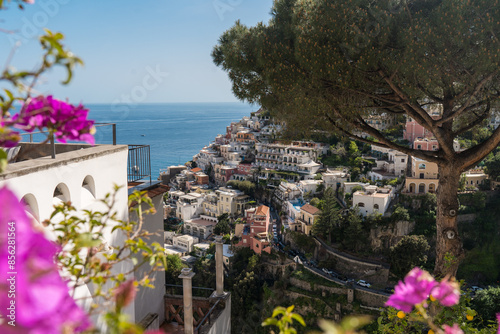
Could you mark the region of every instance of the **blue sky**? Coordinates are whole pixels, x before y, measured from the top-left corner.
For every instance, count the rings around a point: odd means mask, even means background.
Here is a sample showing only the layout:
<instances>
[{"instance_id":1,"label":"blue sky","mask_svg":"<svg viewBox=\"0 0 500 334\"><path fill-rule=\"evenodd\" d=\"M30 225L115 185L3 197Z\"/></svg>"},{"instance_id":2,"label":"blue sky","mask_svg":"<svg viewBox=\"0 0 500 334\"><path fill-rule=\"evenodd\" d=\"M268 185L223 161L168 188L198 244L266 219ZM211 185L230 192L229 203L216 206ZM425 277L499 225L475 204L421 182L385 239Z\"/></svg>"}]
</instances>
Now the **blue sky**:
<instances>
[{"instance_id":1,"label":"blue sky","mask_svg":"<svg viewBox=\"0 0 500 334\"><path fill-rule=\"evenodd\" d=\"M67 46L86 63L77 69L73 80L67 87L59 84L64 77L63 72L56 70L45 76L36 88L40 93L51 94L74 103L119 103L196 102L230 102L237 101L233 95L227 74L213 64L210 54L220 35L239 19L245 24L250 25L269 20L272 0L147 0L143 1L121 0L80 1L76 0L37 0L34 5L26 5L25 11L20 11L11 3L8 10L0 11L0 29L16 32L12 34L0 32L0 67L6 63L9 50L13 49L16 41L22 41L9 65L21 69L31 69L40 59L41 52L37 39L43 27L64 33Z\"/></svg>"}]
</instances>

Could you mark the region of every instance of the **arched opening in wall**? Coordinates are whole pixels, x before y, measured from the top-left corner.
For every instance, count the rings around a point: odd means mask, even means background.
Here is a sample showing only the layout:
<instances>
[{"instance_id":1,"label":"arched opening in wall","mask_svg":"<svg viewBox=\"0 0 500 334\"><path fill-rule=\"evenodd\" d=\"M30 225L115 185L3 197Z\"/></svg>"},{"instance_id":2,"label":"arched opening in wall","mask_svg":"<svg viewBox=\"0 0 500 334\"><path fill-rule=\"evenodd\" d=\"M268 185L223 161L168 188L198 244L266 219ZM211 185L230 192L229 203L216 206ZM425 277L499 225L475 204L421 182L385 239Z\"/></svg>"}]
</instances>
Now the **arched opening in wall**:
<instances>
[{"instance_id":1,"label":"arched opening in wall","mask_svg":"<svg viewBox=\"0 0 500 334\"><path fill-rule=\"evenodd\" d=\"M84 179L82 183L81 192L81 208L84 208L95 201L95 184L94 180L92 176L88 175Z\"/></svg>"},{"instance_id":2,"label":"arched opening in wall","mask_svg":"<svg viewBox=\"0 0 500 334\"><path fill-rule=\"evenodd\" d=\"M70 195L69 188L63 183L59 183L54 190L53 195L53 205L59 205L64 202L68 202L72 200Z\"/></svg>"},{"instance_id":3,"label":"arched opening in wall","mask_svg":"<svg viewBox=\"0 0 500 334\"><path fill-rule=\"evenodd\" d=\"M416 189L416 187L415 183L411 183L409 186L409 191L410 193L414 193Z\"/></svg>"},{"instance_id":4,"label":"arched opening in wall","mask_svg":"<svg viewBox=\"0 0 500 334\"><path fill-rule=\"evenodd\" d=\"M30 217L31 218L38 222L39 222L40 218L39 213L39 209L37 201L34 195L32 194L27 194L22 197L22 198L20 202L25 206L25 209Z\"/></svg>"},{"instance_id":5,"label":"arched opening in wall","mask_svg":"<svg viewBox=\"0 0 500 334\"><path fill-rule=\"evenodd\" d=\"M435 184L434 183L430 183L429 186L429 190L427 190L431 193L434 193L436 191L435 186Z\"/></svg>"},{"instance_id":6,"label":"arched opening in wall","mask_svg":"<svg viewBox=\"0 0 500 334\"><path fill-rule=\"evenodd\" d=\"M425 193L425 185L426 184L423 183L419 184L419 187L418 192L421 193Z\"/></svg>"},{"instance_id":7,"label":"arched opening in wall","mask_svg":"<svg viewBox=\"0 0 500 334\"><path fill-rule=\"evenodd\" d=\"M375 208L373 209L378 211L379 209L379 205L378 204L374 204L373 208Z\"/></svg>"},{"instance_id":8,"label":"arched opening in wall","mask_svg":"<svg viewBox=\"0 0 500 334\"><path fill-rule=\"evenodd\" d=\"M359 202L361 203L358 203L358 207L365 207L365 204L363 202Z\"/></svg>"}]
</instances>

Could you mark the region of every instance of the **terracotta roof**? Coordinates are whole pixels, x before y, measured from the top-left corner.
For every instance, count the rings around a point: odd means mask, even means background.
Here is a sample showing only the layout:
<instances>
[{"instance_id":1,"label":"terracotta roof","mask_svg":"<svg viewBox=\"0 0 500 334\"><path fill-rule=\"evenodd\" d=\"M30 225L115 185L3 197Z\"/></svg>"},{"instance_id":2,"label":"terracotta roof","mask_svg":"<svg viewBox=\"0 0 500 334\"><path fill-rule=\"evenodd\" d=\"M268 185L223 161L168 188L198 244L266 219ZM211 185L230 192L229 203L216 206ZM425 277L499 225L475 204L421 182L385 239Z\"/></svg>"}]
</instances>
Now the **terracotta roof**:
<instances>
[{"instance_id":1,"label":"terracotta roof","mask_svg":"<svg viewBox=\"0 0 500 334\"><path fill-rule=\"evenodd\" d=\"M269 213L269 207L265 206L266 205L262 205L257 208L256 215L260 215L267 216Z\"/></svg>"},{"instance_id":2,"label":"terracotta roof","mask_svg":"<svg viewBox=\"0 0 500 334\"><path fill-rule=\"evenodd\" d=\"M191 168L191 172L196 173L202 171L202 169L197 167L192 169Z\"/></svg>"},{"instance_id":3,"label":"terracotta roof","mask_svg":"<svg viewBox=\"0 0 500 334\"><path fill-rule=\"evenodd\" d=\"M302 210L313 215L314 215L320 212L321 211L317 208L309 204L305 204L305 205L301 207L301 211Z\"/></svg>"},{"instance_id":4,"label":"terracotta roof","mask_svg":"<svg viewBox=\"0 0 500 334\"><path fill-rule=\"evenodd\" d=\"M170 190L170 187L166 185L160 184L157 185L149 189L147 189L147 195L151 198L153 198L157 196L162 195L169 190ZM129 204L129 208L130 208L138 204L136 201L134 201Z\"/></svg>"}]
</instances>

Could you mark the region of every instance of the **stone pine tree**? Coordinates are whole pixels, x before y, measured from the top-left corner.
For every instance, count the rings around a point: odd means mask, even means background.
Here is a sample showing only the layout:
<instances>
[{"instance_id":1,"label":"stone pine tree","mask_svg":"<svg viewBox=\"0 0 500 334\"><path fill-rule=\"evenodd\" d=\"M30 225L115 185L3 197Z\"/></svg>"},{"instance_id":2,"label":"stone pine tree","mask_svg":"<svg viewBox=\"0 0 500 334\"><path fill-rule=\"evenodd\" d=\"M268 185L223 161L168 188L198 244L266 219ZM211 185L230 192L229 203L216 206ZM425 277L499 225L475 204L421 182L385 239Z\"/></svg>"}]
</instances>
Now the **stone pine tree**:
<instances>
[{"instance_id":1,"label":"stone pine tree","mask_svg":"<svg viewBox=\"0 0 500 334\"><path fill-rule=\"evenodd\" d=\"M460 152L454 151L453 144L455 138L482 125L491 115L498 103L500 78L499 71L500 47L500 2L495 0L274 0L270 21L250 28L238 22L221 36L213 51L214 62L227 72L233 85L233 92L239 99L262 105L286 123L288 132L297 135L307 135L311 130L336 131L363 142L393 149L437 164L439 168L439 184L437 204L437 236L435 274L455 274L463 254L462 242L458 234L456 216L458 208L457 191L461 173L481 161L500 142L500 129L495 129L490 136L473 147ZM365 121L371 116L396 119L403 115L419 123L438 140L438 151L425 151L415 150L391 140Z\"/></svg>"},{"instance_id":2,"label":"stone pine tree","mask_svg":"<svg viewBox=\"0 0 500 334\"><path fill-rule=\"evenodd\" d=\"M333 188L329 187L325 192L324 197L324 204L319 217L312 227L312 233L315 235L321 235L327 238L328 242L331 243L331 239L332 233L335 229L339 227L341 223L341 217Z\"/></svg>"}]
</instances>

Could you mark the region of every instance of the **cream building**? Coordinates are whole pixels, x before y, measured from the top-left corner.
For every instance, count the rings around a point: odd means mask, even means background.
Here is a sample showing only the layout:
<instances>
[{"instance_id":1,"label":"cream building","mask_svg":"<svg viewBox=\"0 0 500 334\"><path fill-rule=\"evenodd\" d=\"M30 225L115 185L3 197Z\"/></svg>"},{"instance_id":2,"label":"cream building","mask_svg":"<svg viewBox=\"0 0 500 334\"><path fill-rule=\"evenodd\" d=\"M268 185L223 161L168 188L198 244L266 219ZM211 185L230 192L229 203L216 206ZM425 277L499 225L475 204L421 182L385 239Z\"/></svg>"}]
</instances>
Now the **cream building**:
<instances>
[{"instance_id":1,"label":"cream building","mask_svg":"<svg viewBox=\"0 0 500 334\"><path fill-rule=\"evenodd\" d=\"M311 235L311 230L314 223L319 217L321 213L321 211L317 208L309 204L305 204L300 208L300 212L298 222L300 223L302 232L307 235Z\"/></svg>"},{"instance_id":2,"label":"cream building","mask_svg":"<svg viewBox=\"0 0 500 334\"><path fill-rule=\"evenodd\" d=\"M358 207L361 214L365 216L375 213L379 213L384 215L394 195L393 191L393 187L389 186L383 187L384 188L370 185L365 187L363 191L356 191L353 195L353 207Z\"/></svg>"},{"instance_id":3,"label":"cream building","mask_svg":"<svg viewBox=\"0 0 500 334\"><path fill-rule=\"evenodd\" d=\"M411 177L407 177L405 183L405 193L424 194L430 192L432 193L436 191L438 186L438 167L436 163L426 161L418 158L412 157L411 163L412 169L411 173Z\"/></svg>"}]
</instances>

